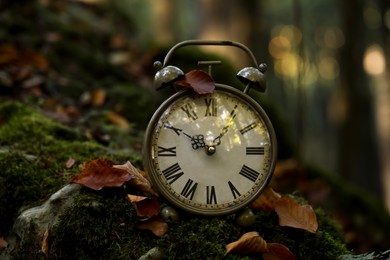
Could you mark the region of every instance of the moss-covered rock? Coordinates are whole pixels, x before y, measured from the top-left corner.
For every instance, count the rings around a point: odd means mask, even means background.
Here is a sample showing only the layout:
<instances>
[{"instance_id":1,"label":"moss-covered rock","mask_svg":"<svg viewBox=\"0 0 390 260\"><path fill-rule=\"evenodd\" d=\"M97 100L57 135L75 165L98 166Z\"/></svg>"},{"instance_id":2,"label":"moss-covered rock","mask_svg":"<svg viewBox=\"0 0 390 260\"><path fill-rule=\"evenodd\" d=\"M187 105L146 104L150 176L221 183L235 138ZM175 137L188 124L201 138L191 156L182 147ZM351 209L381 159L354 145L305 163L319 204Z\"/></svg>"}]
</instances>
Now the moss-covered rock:
<instances>
[{"instance_id":1,"label":"moss-covered rock","mask_svg":"<svg viewBox=\"0 0 390 260\"><path fill-rule=\"evenodd\" d=\"M112 151L101 145L88 139L77 131L53 121L37 112L32 108L21 103L8 101L0 104L0 235L6 235L11 228L16 217L23 209L40 204L68 181L70 175L78 171L77 165L89 159L101 156L118 159L119 163L129 159L136 163L140 161L139 156L118 152L114 155ZM76 161L73 167L67 168L66 163L70 158Z\"/></svg>"},{"instance_id":2,"label":"moss-covered rock","mask_svg":"<svg viewBox=\"0 0 390 260\"><path fill-rule=\"evenodd\" d=\"M75 202L60 218L59 222L50 230L49 245L50 258L57 259L137 259L153 248L158 247L165 258L172 259L259 259L259 255L243 256L232 254L225 256L225 245L236 240L247 231L258 231L267 242L276 242L287 246L300 259L335 259L339 256L348 252L342 240L342 236L337 226L321 211L316 211L319 222L319 230L315 235L301 230L279 226L276 213L256 212L256 223L249 227L241 227L237 225L234 216L208 218L191 215L181 212L181 221L174 223L169 223L169 230L163 237L159 238L153 235L150 231L137 229L136 224L139 220L132 206L126 198L124 190L119 188L111 188L97 192L84 189L75 197ZM32 240L16 252L14 257L22 258L41 255L39 243Z\"/></svg>"}]
</instances>

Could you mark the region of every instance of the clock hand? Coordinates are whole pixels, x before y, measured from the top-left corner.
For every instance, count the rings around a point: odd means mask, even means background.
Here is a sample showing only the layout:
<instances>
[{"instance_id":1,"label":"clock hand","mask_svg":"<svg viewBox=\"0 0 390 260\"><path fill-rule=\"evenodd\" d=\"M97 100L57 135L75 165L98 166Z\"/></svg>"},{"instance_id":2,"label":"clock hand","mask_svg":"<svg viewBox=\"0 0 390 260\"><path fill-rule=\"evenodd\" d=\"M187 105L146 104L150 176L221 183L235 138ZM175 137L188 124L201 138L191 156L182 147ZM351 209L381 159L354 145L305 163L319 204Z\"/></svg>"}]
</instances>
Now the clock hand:
<instances>
[{"instance_id":1,"label":"clock hand","mask_svg":"<svg viewBox=\"0 0 390 260\"><path fill-rule=\"evenodd\" d=\"M172 130L178 135L180 135L180 133L184 134L186 137L190 138L192 147L195 150L205 147L204 136L205 135L199 134L201 135L196 135L192 136L183 131L183 129L176 128L171 125L173 124L168 123L164 125L166 126L165 127Z\"/></svg>"},{"instance_id":2,"label":"clock hand","mask_svg":"<svg viewBox=\"0 0 390 260\"><path fill-rule=\"evenodd\" d=\"M222 129L221 133L213 140L213 145L217 146L221 144L221 138L227 133L229 128L233 123L233 121L236 116L236 111L237 105L235 105L235 106L231 112L227 123L226 124Z\"/></svg>"}]
</instances>

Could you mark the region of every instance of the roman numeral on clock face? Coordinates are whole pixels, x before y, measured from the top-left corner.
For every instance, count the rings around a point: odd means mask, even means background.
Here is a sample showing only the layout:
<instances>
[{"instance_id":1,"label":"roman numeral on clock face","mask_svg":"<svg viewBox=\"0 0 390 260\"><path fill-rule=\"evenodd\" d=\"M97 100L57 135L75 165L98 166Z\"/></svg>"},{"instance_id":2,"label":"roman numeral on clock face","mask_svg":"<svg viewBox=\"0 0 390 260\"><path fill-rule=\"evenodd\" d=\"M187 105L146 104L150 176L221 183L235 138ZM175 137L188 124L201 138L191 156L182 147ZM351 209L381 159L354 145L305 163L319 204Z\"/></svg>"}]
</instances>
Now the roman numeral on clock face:
<instances>
[{"instance_id":1,"label":"roman numeral on clock face","mask_svg":"<svg viewBox=\"0 0 390 260\"><path fill-rule=\"evenodd\" d=\"M190 179L189 178L185 185L182 191L181 190L181 195L188 198L188 199L192 200L195 192L197 188L198 183L197 183Z\"/></svg>"},{"instance_id":2,"label":"roman numeral on clock face","mask_svg":"<svg viewBox=\"0 0 390 260\"><path fill-rule=\"evenodd\" d=\"M180 167L178 163L176 163L163 170L162 172L167 181L171 184L181 177L184 173L185 172L182 172Z\"/></svg>"},{"instance_id":3,"label":"roman numeral on clock face","mask_svg":"<svg viewBox=\"0 0 390 260\"><path fill-rule=\"evenodd\" d=\"M258 147L246 147L246 155L264 155L264 147L260 147L262 146Z\"/></svg>"},{"instance_id":4,"label":"roman numeral on clock face","mask_svg":"<svg viewBox=\"0 0 390 260\"><path fill-rule=\"evenodd\" d=\"M206 186L206 196L207 200L206 203L209 204L217 204L217 199L216 195L215 186Z\"/></svg>"},{"instance_id":5,"label":"roman numeral on clock face","mask_svg":"<svg viewBox=\"0 0 390 260\"><path fill-rule=\"evenodd\" d=\"M191 105L192 104L187 103L180 107L186 114L190 119L194 120L198 119L198 117L196 113Z\"/></svg>"},{"instance_id":6,"label":"roman numeral on clock face","mask_svg":"<svg viewBox=\"0 0 390 260\"><path fill-rule=\"evenodd\" d=\"M235 186L233 185L231 181L228 181L228 184L234 198L235 199L240 196L242 195L240 193Z\"/></svg>"},{"instance_id":7,"label":"roman numeral on clock face","mask_svg":"<svg viewBox=\"0 0 390 260\"><path fill-rule=\"evenodd\" d=\"M215 99L216 98L205 98L206 110L205 116L217 116L217 103Z\"/></svg>"},{"instance_id":8,"label":"roman numeral on clock face","mask_svg":"<svg viewBox=\"0 0 390 260\"><path fill-rule=\"evenodd\" d=\"M245 177L251 181L254 182L256 181L260 173L245 165L244 164L242 168L239 173L239 174Z\"/></svg>"},{"instance_id":9,"label":"roman numeral on clock face","mask_svg":"<svg viewBox=\"0 0 390 260\"><path fill-rule=\"evenodd\" d=\"M158 146L158 156L167 156L171 157L172 156L176 156L176 147L170 147L166 148L161 146Z\"/></svg>"}]
</instances>

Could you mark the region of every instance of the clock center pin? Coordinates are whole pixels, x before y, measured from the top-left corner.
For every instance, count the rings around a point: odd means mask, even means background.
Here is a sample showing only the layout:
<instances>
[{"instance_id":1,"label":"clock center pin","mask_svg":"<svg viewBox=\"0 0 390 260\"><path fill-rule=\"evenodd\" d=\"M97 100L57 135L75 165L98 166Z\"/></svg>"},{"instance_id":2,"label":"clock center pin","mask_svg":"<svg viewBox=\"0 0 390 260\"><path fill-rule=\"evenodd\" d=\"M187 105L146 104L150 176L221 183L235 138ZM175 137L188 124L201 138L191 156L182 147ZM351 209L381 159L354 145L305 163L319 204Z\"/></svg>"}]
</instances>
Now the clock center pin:
<instances>
[{"instance_id":1,"label":"clock center pin","mask_svg":"<svg viewBox=\"0 0 390 260\"><path fill-rule=\"evenodd\" d=\"M206 146L206 154L210 156L214 154L216 151L216 149L215 145L210 145L212 146Z\"/></svg>"}]
</instances>

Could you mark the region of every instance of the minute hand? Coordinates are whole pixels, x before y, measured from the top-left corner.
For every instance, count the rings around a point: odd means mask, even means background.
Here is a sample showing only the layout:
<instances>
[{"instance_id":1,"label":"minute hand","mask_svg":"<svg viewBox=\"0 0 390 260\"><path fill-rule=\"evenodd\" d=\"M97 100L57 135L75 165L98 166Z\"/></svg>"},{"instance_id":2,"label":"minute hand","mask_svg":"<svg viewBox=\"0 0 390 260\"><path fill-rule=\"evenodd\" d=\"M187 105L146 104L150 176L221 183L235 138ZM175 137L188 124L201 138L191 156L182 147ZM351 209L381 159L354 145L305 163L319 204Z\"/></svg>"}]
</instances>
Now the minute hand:
<instances>
[{"instance_id":1,"label":"minute hand","mask_svg":"<svg viewBox=\"0 0 390 260\"><path fill-rule=\"evenodd\" d=\"M237 105L235 105L235 106L231 112L227 123L226 124L222 129L221 133L213 140L213 144L217 146L221 144L221 138L227 133L229 128L233 123L233 121L236 116L236 111Z\"/></svg>"}]
</instances>

